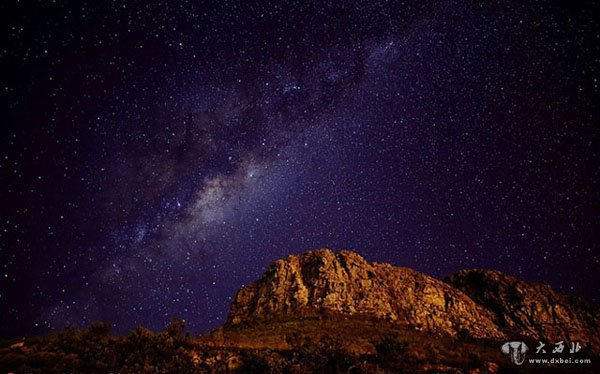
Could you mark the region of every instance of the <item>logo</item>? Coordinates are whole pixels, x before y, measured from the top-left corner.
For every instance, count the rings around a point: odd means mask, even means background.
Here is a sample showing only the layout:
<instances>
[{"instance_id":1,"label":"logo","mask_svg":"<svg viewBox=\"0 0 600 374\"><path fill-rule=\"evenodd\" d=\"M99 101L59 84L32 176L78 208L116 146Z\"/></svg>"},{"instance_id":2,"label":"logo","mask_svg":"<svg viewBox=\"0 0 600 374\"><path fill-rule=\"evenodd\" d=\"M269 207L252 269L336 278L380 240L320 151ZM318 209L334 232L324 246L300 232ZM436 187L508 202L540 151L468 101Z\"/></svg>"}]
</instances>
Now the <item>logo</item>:
<instances>
[{"instance_id":1,"label":"logo","mask_svg":"<svg viewBox=\"0 0 600 374\"><path fill-rule=\"evenodd\" d=\"M528 347L523 341L511 341L506 343L502 345L501 350L503 354L509 355L510 359L514 364L519 365L523 364L525 357L526 352L530 349Z\"/></svg>"}]
</instances>

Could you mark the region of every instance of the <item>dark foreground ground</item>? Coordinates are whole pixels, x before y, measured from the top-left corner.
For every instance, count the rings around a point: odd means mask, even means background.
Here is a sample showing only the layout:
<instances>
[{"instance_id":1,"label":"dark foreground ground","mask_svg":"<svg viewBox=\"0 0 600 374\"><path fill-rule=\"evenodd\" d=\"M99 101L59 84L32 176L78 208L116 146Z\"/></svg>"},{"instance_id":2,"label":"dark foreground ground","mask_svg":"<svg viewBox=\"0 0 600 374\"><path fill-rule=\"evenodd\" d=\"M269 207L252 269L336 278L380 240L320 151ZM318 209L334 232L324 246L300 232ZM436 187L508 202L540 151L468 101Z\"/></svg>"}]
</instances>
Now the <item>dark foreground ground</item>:
<instances>
[{"instance_id":1,"label":"dark foreground ground","mask_svg":"<svg viewBox=\"0 0 600 374\"><path fill-rule=\"evenodd\" d=\"M518 368L500 351L498 342L488 342L428 335L383 322L349 318L338 320L311 319L298 321L282 321L219 330L202 337L194 337L184 333L185 323L176 319L161 332L154 332L142 327L135 328L128 336L110 335L110 324L98 322L85 329L68 328L46 336L2 341L0 347L0 373L200 373L204 372L309 373L313 372L336 373L506 373L519 372L600 373L599 359L591 356L592 364L534 365L526 363Z\"/></svg>"}]
</instances>

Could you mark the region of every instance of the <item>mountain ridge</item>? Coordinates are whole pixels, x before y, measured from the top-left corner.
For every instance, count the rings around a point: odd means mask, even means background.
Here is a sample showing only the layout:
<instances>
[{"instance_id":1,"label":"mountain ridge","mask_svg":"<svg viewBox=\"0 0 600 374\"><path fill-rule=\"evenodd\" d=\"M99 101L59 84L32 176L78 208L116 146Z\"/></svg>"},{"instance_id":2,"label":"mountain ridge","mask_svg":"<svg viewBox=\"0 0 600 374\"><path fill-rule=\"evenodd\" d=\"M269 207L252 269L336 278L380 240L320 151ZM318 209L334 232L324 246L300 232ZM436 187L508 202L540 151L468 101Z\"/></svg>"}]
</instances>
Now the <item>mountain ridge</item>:
<instances>
[{"instance_id":1,"label":"mountain ridge","mask_svg":"<svg viewBox=\"0 0 600 374\"><path fill-rule=\"evenodd\" d=\"M528 358L541 359L579 360L588 364L577 366L577 372L599 373L598 349L600 337L598 311L574 297L558 294L546 285L522 281L497 271L481 269L463 270L440 280L407 268L367 261L354 251L319 249L275 261L260 278L238 291L225 324L205 336L193 336L185 332L185 321L174 318L160 333L138 326L127 336L109 334L112 324L100 321L80 330L72 327L43 336L0 341L0 372L25 372L220 373L307 373L321 372L342 373L493 373L514 372L518 365L503 349L509 343L524 348ZM523 363L525 372L571 372L572 367L561 362L541 365ZM554 354L552 347L560 341L564 341L565 351ZM535 352L539 340L545 341L547 352ZM581 344L580 352L568 352L573 341Z\"/></svg>"},{"instance_id":2,"label":"mountain ridge","mask_svg":"<svg viewBox=\"0 0 600 374\"><path fill-rule=\"evenodd\" d=\"M332 251L328 249L317 249L275 261L258 280L240 289L233 300L224 328L267 321L280 318L302 318L330 314L353 316L359 315L378 318L420 331L437 334L499 341L521 337L550 341L576 341L592 347L593 351L598 352L600 329L600 313L576 298L559 294L546 285L523 281L495 270L467 269L439 280L411 269L378 262L369 263L357 253L349 250Z\"/></svg>"}]
</instances>

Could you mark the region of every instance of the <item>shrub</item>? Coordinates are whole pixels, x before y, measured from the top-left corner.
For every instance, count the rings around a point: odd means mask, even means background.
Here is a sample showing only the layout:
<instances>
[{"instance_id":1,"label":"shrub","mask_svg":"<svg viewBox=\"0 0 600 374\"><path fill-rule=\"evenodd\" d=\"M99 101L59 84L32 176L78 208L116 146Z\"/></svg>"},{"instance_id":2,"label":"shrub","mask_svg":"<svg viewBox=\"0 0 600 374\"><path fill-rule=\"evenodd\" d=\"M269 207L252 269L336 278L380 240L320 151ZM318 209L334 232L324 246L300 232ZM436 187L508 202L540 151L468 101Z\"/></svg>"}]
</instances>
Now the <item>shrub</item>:
<instances>
[{"instance_id":1,"label":"shrub","mask_svg":"<svg viewBox=\"0 0 600 374\"><path fill-rule=\"evenodd\" d=\"M377 356L380 362L385 363L397 360L398 358L406 353L408 348L408 343L399 339L396 335L385 335L375 346Z\"/></svg>"}]
</instances>

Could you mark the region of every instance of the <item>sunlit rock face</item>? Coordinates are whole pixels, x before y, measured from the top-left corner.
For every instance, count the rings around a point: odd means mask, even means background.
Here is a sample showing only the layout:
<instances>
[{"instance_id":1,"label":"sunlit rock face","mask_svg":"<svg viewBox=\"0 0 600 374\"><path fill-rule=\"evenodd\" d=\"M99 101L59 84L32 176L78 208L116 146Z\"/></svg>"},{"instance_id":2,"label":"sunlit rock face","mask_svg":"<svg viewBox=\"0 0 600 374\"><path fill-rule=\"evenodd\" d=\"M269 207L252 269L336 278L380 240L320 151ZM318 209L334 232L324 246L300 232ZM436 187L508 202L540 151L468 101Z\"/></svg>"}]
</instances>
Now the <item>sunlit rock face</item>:
<instances>
[{"instance_id":1,"label":"sunlit rock face","mask_svg":"<svg viewBox=\"0 0 600 374\"><path fill-rule=\"evenodd\" d=\"M443 282L407 268L395 267L389 264L369 263L356 253L345 250L334 252L325 248L298 255L293 255L277 261L269 268L261 279L241 289L233 301L228 319L228 325L286 317L303 317L323 314L362 315L393 321L423 331L452 335L464 334L478 338L503 339L505 335L494 321L495 316L488 310L480 306L462 292Z\"/></svg>"},{"instance_id":2,"label":"sunlit rock face","mask_svg":"<svg viewBox=\"0 0 600 374\"><path fill-rule=\"evenodd\" d=\"M300 318L320 316L364 316L393 322L421 331L448 335L500 340L519 336L551 342L578 342L595 353L600 346L600 313L575 297L558 294L546 285L521 281L511 276L493 270L463 270L441 281L410 269L383 263L370 263L355 252L344 250L337 252L326 249L319 249L299 255L292 255L273 263L259 280L239 290L231 306L226 327L281 318Z\"/></svg>"},{"instance_id":3,"label":"sunlit rock face","mask_svg":"<svg viewBox=\"0 0 600 374\"><path fill-rule=\"evenodd\" d=\"M575 342L581 343L596 352L600 351L600 314L598 309L590 307L577 298L556 293L548 285L521 281L509 275L495 271L479 270L463 270L446 278L447 282L465 293L476 302L493 312L496 316L494 322L501 327L534 339L552 342L564 341L568 344Z\"/></svg>"}]
</instances>

